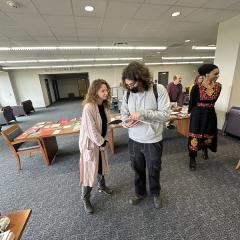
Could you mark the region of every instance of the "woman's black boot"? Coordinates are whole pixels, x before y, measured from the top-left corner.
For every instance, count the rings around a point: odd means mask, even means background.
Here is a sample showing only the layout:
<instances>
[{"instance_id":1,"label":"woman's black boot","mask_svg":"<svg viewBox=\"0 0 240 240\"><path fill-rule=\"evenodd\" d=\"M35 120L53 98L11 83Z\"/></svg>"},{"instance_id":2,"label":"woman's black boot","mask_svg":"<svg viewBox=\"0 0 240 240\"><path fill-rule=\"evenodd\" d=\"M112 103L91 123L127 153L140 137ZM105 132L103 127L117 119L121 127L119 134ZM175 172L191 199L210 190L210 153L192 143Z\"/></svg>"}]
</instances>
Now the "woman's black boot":
<instances>
[{"instance_id":1,"label":"woman's black boot","mask_svg":"<svg viewBox=\"0 0 240 240\"><path fill-rule=\"evenodd\" d=\"M82 189L82 198L84 206L85 212L89 214L89 213L93 213L94 211L94 210L90 201L90 196L92 188L92 187L87 186L83 186Z\"/></svg>"},{"instance_id":2,"label":"woman's black boot","mask_svg":"<svg viewBox=\"0 0 240 240\"><path fill-rule=\"evenodd\" d=\"M204 148L202 151L202 158L204 159L208 159L208 152L207 148Z\"/></svg>"},{"instance_id":3,"label":"woman's black boot","mask_svg":"<svg viewBox=\"0 0 240 240\"><path fill-rule=\"evenodd\" d=\"M189 167L191 171L195 171L196 169L196 162L195 157L190 157Z\"/></svg>"}]
</instances>

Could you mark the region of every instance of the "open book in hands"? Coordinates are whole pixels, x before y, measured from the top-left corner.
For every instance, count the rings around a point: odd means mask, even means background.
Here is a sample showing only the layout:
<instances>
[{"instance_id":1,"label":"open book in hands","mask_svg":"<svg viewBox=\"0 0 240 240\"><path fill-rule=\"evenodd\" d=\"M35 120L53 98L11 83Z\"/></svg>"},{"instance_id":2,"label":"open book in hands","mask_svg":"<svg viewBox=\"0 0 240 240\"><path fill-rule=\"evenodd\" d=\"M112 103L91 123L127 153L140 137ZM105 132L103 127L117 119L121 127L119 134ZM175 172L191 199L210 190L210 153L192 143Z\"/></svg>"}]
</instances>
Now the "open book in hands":
<instances>
[{"instance_id":1,"label":"open book in hands","mask_svg":"<svg viewBox=\"0 0 240 240\"><path fill-rule=\"evenodd\" d=\"M114 124L112 125L116 124L122 124L123 126L124 127L129 128L133 127L139 123L139 121L136 121L129 118L130 119L127 119L123 121L121 119L117 119L112 121L107 124L111 124L109 125Z\"/></svg>"}]
</instances>

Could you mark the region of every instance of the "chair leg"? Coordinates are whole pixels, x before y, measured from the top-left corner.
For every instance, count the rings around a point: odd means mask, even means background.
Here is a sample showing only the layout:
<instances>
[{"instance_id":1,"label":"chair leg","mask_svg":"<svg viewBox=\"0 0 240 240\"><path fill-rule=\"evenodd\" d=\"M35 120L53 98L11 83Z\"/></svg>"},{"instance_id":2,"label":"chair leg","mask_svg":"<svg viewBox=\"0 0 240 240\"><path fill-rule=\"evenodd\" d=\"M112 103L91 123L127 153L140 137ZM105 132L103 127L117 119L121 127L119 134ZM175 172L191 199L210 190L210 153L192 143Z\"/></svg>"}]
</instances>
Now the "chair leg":
<instances>
[{"instance_id":1,"label":"chair leg","mask_svg":"<svg viewBox=\"0 0 240 240\"><path fill-rule=\"evenodd\" d=\"M18 171L19 170L23 169L21 167L21 163L20 158L18 154L15 155Z\"/></svg>"},{"instance_id":2,"label":"chair leg","mask_svg":"<svg viewBox=\"0 0 240 240\"><path fill-rule=\"evenodd\" d=\"M239 160L237 165L235 169L236 169L236 170L240 168L240 160Z\"/></svg>"},{"instance_id":3,"label":"chair leg","mask_svg":"<svg viewBox=\"0 0 240 240\"><path fill-rule=\"evenodd\" d=\"M30 151L29 155L30 159L32 155Z\"/></svg>"}]
</instances>

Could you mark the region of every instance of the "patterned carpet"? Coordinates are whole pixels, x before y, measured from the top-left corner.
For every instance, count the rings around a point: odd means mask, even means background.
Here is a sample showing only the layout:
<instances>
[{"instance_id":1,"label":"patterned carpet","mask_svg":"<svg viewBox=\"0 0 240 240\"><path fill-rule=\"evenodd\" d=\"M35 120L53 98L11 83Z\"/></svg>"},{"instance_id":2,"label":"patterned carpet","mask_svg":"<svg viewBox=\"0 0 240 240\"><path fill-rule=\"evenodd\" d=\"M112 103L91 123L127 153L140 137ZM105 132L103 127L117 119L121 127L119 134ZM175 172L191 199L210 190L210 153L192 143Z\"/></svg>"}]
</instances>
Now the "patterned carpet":
<instances>
[{"instance_id":1,"label":"patterned carpet","mask_svg":"<svg viewBox=\"0 0 240 240\"><path fill-rule=\"evenodd\" d=\"M93 240L100 239L123 240L145 239L178 240L221 240L225 239L240 240L240 193L240 171L233 170L239 158L240 140L220 135L218 152L209 154L210 159L204 160L198 157L198 167L196 172L190 172L188 168L187 139L178 134L175 130L165 130L164 137L165 137L161 178L163 202L163 209L155 210L150 196L137 206L128 205L128 200L134 192L133 185L133 175L127 153L127 133L125 129L116 129L115 134L116 148L117 152L114 156L110 154L110 174L107 178L107 182L115 191L114 195L109 197L94 190L92 194L92 202L95 208L95 214L89 216L85 214L80 198L81 192L79 185L79 161L78 136L67 136L58 138L59 149L54 165L46 167L40 154L34 154L30 159L28 156L22 157L22 171L17 171L14 157L0 136L0 187L1 191L0 204L0 213L4 213L26 208L32 208L33 212L22 238L23 240L68 239L66 240L89 239ZM49 120L58 120L65 117L72 118L80 115L82 108L79 101L56 104L46 109L39 109L30 116L17 118L20 124L24 130L37 122Z\"/></svg>"}]
</instances>

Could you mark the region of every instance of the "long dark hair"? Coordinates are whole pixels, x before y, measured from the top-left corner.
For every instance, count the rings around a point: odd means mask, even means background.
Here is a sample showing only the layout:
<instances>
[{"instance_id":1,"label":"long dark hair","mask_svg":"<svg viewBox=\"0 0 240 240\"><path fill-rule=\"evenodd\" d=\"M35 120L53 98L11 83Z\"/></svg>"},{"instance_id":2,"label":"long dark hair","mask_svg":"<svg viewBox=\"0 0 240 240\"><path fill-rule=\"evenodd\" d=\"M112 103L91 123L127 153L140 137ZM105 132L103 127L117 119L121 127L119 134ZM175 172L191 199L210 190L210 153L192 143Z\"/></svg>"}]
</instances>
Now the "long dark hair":
<instances>
[{"instance_id":1,"label":"long dark hair","mask_svg":"<svg viewBox=\"0 0 240 240\"><path fill-rule=\"evenodd\" d=\"M83 103L83 105L87 104L88 103L93 103L97 104L98 99L98 95L97 94L103 83L104 84L105 84L107 88L108 92L108 96L107 100L104 100L103 103L104 107L108 109L110 108L111 98L111 89L109 85L106 80L100 79L95 79L91 84L88 90L88 92Z\"/></svg>"},{"instance_id":2,"label":"long dark hair","mask_svg":"<svg viewBox=\"0 0 240 240\"><path fill-rule=\"evenodd\" d=\"M126 79L133 80L138 82L139 89L142 90L147 91L153 83L152 82L152 77L150 73L149 68L143 63L133 61L123 70L122 77L122 84L124 88L127 88L127 86L125 82Z\"/></svg>"}]
</instances>

